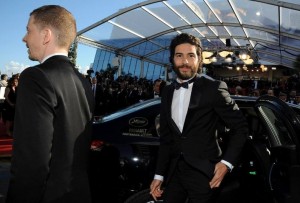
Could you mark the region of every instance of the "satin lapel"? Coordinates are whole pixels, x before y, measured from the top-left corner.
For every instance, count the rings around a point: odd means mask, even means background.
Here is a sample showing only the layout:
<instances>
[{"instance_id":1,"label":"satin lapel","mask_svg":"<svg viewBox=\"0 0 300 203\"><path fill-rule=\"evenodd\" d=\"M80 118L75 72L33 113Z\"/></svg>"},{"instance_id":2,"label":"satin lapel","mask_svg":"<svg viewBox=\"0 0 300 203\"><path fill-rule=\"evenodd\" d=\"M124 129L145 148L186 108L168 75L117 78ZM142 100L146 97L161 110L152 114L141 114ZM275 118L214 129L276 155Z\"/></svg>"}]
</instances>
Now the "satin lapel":
<instances>
[{"instance_id":1,"label":"satin lapel","mask_svg":"<svg viewBox=\"0 0 300 203\"><path fill-rule=\"evenodd\" d=\"M167 109L168 114L167 118L169 118L169 121L171 125L175 130L178 134L182 134L181 133L179 129L176 124L172 118L172 104L174 89L173 85L172 88L171 86L168 92L167 99L167 105L168 111Z\"/></svg>"},{"instance_id":2,"label":"satin lapel","mask_svg":"<svg viewBox=\"0 0 300 203\"><path fill-rule=\"evenodd\" d=\"M199 103L203 96L202 95L202 90L201 90L203 82L203 78L200 77L196 79L193 85L193 89L192 89L190 101L186 117L183 129L183 133L187 127L188 128L189 125L191 120L192 119L191 114L192 109L195 109L199 104Z\"/></svg>"}]
</instances>

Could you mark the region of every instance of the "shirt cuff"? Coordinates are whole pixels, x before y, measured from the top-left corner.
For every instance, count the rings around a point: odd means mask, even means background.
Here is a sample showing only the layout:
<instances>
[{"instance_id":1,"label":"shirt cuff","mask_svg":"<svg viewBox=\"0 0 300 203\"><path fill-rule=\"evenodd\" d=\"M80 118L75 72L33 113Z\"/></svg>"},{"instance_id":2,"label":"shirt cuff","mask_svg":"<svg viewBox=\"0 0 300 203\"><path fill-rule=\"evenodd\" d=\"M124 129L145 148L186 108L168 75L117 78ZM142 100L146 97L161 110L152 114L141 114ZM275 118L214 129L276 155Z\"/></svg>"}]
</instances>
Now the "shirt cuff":
<instances>
[{"instance_id":1,"label":"shirt cuff","mask_svg":"<svg viewBox=\"0 0 300 203\"><path fill-rule=\"evenodd\" d=\"M222 164L223 163L228 167L229 171L230 173L234 167L232 164L224 160L221 160Z\"/></svg>"},{"instance_id":2,"label":"shirt cuff","mask_svg":"<svg viewBox=\"0 0 300 203\"><path fill-rule=\"evenodd\" d=\"M156 175L155 173L154 179L158 180L163 181L164 177L160 175Z\"/></svg>"}]
</instances>

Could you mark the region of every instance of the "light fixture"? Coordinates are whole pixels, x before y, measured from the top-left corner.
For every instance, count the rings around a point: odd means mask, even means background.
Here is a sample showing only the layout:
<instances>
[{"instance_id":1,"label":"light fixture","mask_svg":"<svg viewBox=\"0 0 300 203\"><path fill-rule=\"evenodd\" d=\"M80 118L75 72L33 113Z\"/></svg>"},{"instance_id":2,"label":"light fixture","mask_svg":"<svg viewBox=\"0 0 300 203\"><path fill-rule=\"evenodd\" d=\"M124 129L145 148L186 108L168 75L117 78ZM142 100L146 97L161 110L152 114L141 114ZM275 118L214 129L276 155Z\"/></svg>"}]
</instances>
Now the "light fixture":
<instances>
[{"instance_id":1,"label":"light fixture","mask_svg":"<svg viewBox=\"0 0 300 203\"><path fill-rule=\"evenodd\" d=\"M268 71L268 68L262 64L260 66L261 71L263 72Z\"/></svg>"},{"instance_id":2,"label":"light fixture","mask_svg":"<svg viewBox=\"0 0 300 203\"><path fill-rule=\"evenodd\" d=\"M250 64L254 64L254 59L257 59L255 52L251 52L251 47L250 49L249 45L243 46L232 46L228 47L226 44L226 47L221 47L205 48L202 54L203 63L206 64L215 63L217 62L218 64L227 63L231 64L232 63Z\"/></svg>"},{"instance_id":3,"label":"light fixture","mask_svg":"<svg viewBox=\"0 0 300 203\"><path fill-rule=\"evenodd\" d=\"M250 58L250 55L246 52L248 51L241 51L238 53L238 57L242 60L246 60Z\"/></svg>"},{"instance_id":4,"label":"light fixture","mask_svg":"<svg viewBox=\"0 0 300 203\"><path fill-rule=\"evenodd\" d=\"M225 60L224 61L228 63L231 63L233 61L232 56L233 55L229 54L225 57Z\"/></svg>"},{"instance_id":5,"label":"light fixture","mask_svg":"<svg viewBox=\"0 0 300 203\"><path fill-rule=\"evenodd\" d=\"M246 60L243 60L244 63L248 65L248 64L252 64L254 61L254 60L250 58Z\"/></svg>"},{"instance_id":6,"label":"light fixture","mask_svg":"<svg viewBox=\"0 0 300 203\"><path fill-rule=\"evenodd\" d=\"M217 62L217 52L203 51L202 54L203 63L205 64L209 64L213 62L213 63Z\"/></svg>"},{"instance_id":7,"label":"light fixture","mask_svg":"<svg viewBox=\"0 0 300 203\"><path fill-rule=\"evenodd\" d=\"M212 61L209 59L204 59L201 61L205 64L210 64Z\"/></svg>"},{"instance_id":8,"label":"light fixture","mask_svg":"<svg viewBox=\"0 0 300 203\"><path fill-rule=\"evenodd\" d=\"M202 54L202 58L205 59L206 59L210 57L215 53L213 52L207 51L203 51Z\"/></svg>"},{"instance_id":9,"label":"light fixture","mask_svg":"<svg viewBox=\"0 0 300 203\"><path fill-rule=\"evenodd\" d=\"M214 56L212 57L211 57L210 61L213 62L217 62L217 58L218 57Z\"/></svg>"},{"instance_id":10,"label":"light fixture","mask_svg":"<svg viewBox=\"0 0 300 203\"><path fill-rule=\"evenodd\" d=\"M228 51L224 50L224 51L219 52L219 55L224 58L230 54L231 55L234 53L232 51Z\"/></svg>"}]
</instances>

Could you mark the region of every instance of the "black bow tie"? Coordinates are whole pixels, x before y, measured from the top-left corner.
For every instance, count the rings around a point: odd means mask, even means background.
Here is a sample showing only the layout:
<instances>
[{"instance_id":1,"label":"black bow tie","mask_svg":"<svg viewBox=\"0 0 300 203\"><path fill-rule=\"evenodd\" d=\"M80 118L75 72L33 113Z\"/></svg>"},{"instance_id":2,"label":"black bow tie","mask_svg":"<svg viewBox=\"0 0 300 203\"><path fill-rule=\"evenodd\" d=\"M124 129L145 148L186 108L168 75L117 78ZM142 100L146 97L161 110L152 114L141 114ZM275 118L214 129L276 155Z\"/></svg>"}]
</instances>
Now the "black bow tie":
<instances>
[{"instance_id":1,"label":"black bow tie","mask_svg":"<svg viewBox=\"0 0 300 203\"><path fill-rule=\"evenodd\" d=\"M182 87L188 89L188 86L189 84L194 82L196 77L194 77L194 78L188 81L181 83L180 83L176 81L174 82L174 86L176 90L180 89L180 87Z\"/></svg>"}]
</instances>

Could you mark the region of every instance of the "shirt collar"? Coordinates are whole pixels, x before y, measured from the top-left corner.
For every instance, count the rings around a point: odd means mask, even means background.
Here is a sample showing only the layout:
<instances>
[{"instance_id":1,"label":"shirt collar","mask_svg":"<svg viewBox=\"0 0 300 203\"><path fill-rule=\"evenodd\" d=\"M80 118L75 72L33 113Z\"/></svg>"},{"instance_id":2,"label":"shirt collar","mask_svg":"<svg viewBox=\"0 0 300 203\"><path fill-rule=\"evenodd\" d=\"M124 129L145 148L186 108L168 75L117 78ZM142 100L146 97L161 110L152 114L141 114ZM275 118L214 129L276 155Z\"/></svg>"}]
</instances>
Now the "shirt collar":
<instances>
[{"instance_id":1,"label":"shirt collar","mask_svg":"<svg viewBox=\"0 0 300 203\"><path fill-rule=\"evenodd\" d=\"M64 53L55 53L50 55L49 55L44 58L41 62L42 64L44 62L51 57L59 55L66 56L68 55Z\"/></svg>"}]
</instances>

